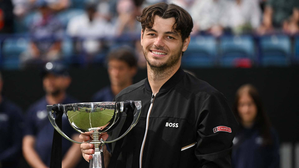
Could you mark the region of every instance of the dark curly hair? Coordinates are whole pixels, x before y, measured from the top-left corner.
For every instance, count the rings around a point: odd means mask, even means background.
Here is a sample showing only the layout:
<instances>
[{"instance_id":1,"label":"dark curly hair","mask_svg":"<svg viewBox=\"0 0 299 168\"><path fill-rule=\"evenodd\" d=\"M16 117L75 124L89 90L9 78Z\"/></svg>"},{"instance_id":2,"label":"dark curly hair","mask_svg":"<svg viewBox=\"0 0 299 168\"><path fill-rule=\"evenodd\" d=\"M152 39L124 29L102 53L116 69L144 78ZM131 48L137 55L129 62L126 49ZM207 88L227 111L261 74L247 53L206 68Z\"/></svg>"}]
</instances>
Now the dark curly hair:
<instances>
[{"instance_id":1,"label":"dark curly hair","mask_svg":"<svg viewBox=\"0 0 299 168\"><path fill-rule=\"evenodd\" d=\"M165 3L161 2L163 3L158 3L147 7L143 10L141 16L138 16L137 19L140 23L141 21L142 31L143 31L147 28L152 28L152 27L154 23L154 19L156 15L164 19L171 18L175 18L175 22L172 29L180 33L183 41L188 37L189 37L193 27L193 23L192 18L188 12L182 8L174 4L169 4Z\"/></svg>"}]
</instances>

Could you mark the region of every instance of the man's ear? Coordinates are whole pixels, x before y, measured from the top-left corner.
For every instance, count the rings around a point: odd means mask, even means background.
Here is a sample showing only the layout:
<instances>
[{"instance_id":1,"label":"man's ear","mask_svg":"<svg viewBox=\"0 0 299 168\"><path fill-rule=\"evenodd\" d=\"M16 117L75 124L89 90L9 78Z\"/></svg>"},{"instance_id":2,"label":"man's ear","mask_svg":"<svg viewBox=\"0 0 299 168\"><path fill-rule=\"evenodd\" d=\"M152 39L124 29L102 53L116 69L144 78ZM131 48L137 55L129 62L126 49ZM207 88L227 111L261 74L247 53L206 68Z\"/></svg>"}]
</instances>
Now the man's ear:
<instances>
[{"instance_id":1,"label":"man's ear","mask_svg":"<svg viewBox=\"0 0 299 168\"><path fill-rule=\"evenodd\" d=\"M184 41L183 43L182 52L185 52L187 49L190 42L191 36L190 38L190 34Z\"/></svg>"}]
</instances>

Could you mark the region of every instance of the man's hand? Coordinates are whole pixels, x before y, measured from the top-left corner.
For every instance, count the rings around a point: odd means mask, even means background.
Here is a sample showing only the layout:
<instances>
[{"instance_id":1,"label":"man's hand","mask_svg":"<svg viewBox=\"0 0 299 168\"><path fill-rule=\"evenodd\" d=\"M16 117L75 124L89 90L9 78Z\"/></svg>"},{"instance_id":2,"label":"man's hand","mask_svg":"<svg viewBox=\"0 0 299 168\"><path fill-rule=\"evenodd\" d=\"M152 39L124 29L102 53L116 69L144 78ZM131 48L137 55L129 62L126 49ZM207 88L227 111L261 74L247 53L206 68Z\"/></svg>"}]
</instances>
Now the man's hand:
<instances>
[{"instance_id":1,"label":"man's hand","mask_svg":"<svg viewBox=\"0 0 299 168\"><path fill-rule=\"evenodd\" d=\"M94 149L94 145L89 143L88 142L92 140L91 136L93 132L91 131L89 132L81 133L79 137L83 142L80 146L83 158L88 162L92 159L92 153L93 155L95 151ZM99 139L103 139L104 141L107 140L108 136L108 134L106 133L102 133L101 135L100 133Z\"/></svg>"}]
</instances>

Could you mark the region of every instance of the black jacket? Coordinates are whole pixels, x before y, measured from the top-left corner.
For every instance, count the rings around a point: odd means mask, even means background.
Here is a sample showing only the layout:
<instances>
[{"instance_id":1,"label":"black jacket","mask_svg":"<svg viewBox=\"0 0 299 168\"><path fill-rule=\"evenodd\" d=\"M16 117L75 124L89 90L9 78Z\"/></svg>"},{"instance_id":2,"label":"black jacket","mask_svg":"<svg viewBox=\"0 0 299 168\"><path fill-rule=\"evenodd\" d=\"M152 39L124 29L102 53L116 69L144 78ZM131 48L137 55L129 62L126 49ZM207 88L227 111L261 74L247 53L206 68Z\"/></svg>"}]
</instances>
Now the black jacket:
<instances>
[{"instance_id":1,"label":"black jacket","mask_svg":"<svg viewBox=\"0 0 299 168\"><path fill-rule=\"evenodd\" d=\"M153 96L150 86L147 79L141 81L125 89L116 96L116 101L133 100L142 100L142 110L138 124L136 125L126 137L112 145L112 158L109 165L109 168L182 168L212 168L216 167L227 168L231 168L231 154L232 140L235 134L235 130L237 123L226 100L222 94L207 83L179 69L161 88L158 94ZM113 130L112 139L118 137L120 130Z\"/></svg>"}]
</instances>

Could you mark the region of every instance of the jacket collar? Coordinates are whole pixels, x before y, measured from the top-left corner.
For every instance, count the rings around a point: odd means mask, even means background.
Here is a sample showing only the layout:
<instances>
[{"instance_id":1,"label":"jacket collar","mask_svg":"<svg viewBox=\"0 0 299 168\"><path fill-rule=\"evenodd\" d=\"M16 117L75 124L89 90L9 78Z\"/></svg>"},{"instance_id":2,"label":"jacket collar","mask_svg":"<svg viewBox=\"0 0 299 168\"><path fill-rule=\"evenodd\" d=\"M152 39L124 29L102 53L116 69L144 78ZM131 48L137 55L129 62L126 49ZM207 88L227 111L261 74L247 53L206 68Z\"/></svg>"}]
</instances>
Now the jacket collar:
<instances>
[{"instance_id":1,"label":"jacket collar","mask_svg":"<svg viewBox=\"0 0 299 168\"><path fill-rule=\"evenodd\" d=\"M164 85L160 88L159 93L167 92L168 91L176 85L177 85L178 82L181 81L182 77L186 74L185 73L180 67L175 74L167 81L166 80L166 84L165 82ZM152 94L152 92L148 79L148 77L145 81L145 86L146 90L150 91Z\"/></svg>"}]
</instances>

